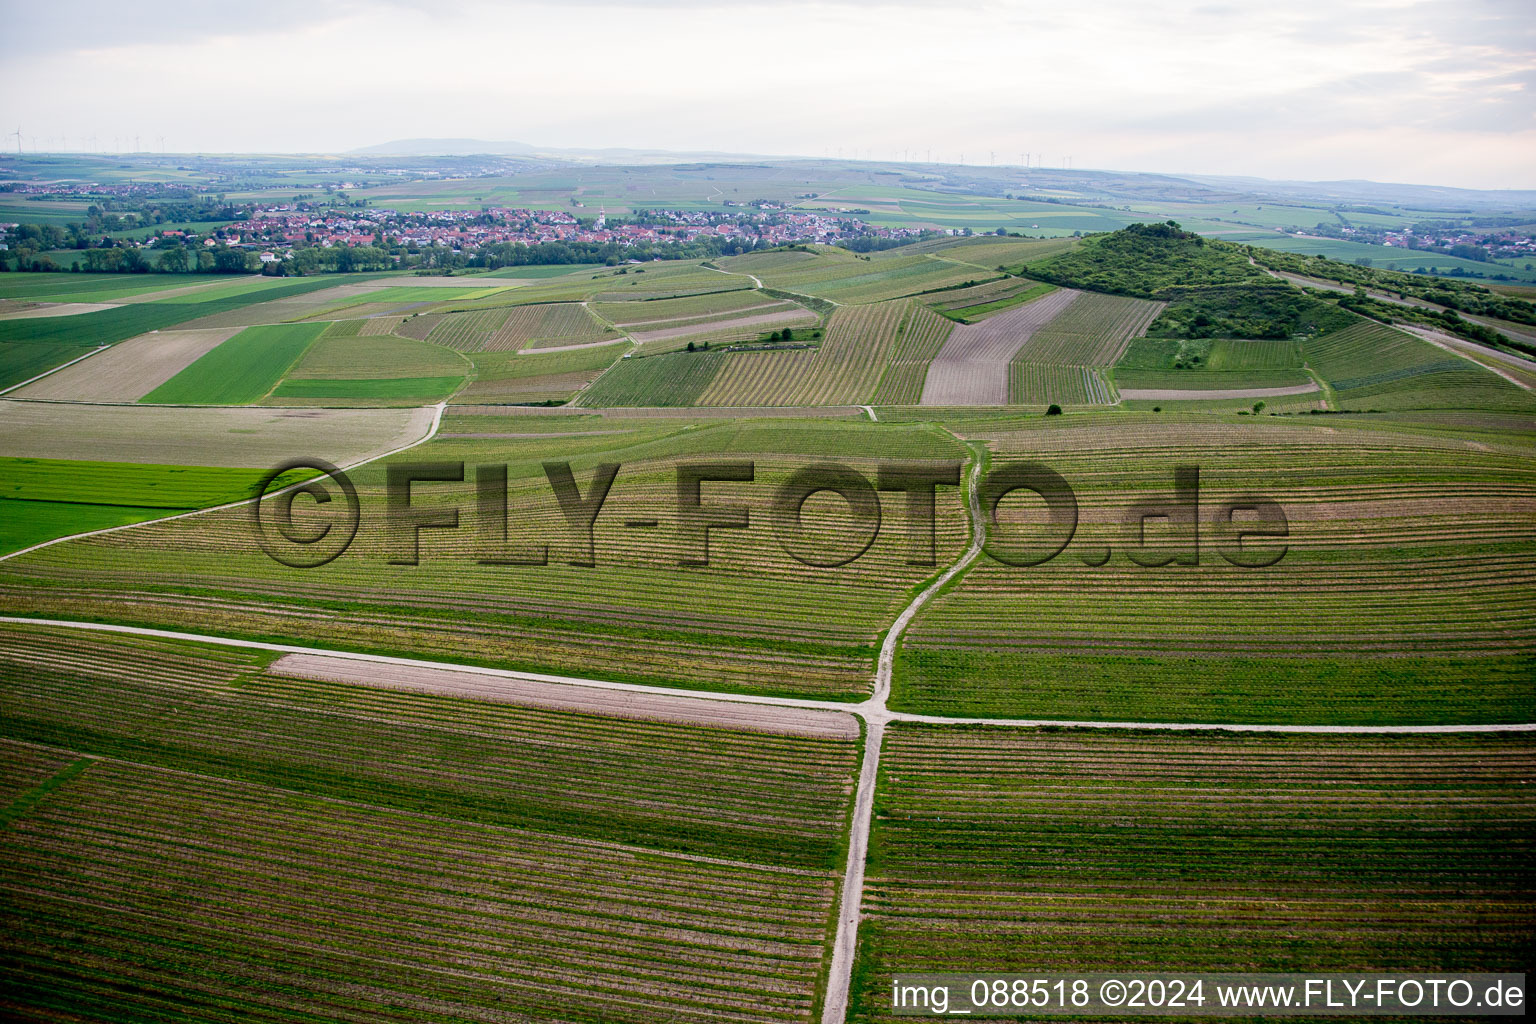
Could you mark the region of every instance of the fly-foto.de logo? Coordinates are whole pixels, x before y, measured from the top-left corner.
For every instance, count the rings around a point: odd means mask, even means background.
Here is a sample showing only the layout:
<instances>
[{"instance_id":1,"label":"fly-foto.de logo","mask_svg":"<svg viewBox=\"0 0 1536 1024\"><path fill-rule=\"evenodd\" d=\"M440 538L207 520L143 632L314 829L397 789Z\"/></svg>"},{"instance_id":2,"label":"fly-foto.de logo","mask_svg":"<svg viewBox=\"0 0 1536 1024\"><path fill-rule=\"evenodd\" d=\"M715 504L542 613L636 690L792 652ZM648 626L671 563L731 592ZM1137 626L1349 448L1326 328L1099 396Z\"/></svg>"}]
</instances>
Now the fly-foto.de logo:
<instances>
[{"instance_id":1,"label":"fly-foto.de logo","mask_svg":"<svg viewBox=\"0 0 1536 1024\"><path fill-rule=\"evenodd\" d=\"M755 463L749 459L675 462L671 526L677 565L708 567L711 539L718 531L770 529L783 552L807 567L832 570L860 559L893 522L904 538L908 565L935 566L938 489L962 486L960 461L881 461L871 475L844 464L820 461L795 469L773 489L766 509L762 508ZM550 564L550 540L510 543L524 500L509 504L508 465L453 462L399 462L386 465L383 510L387 562L397 565L420 564L422 531L476 530L476 563L494 566L538 566ZM1178 466L1161 494L1130 503L1121 514L1121 553L1135 566L1199 565L1203 546L1234 567L1266 569L1286 555L1289 523L1281 504L1259 493L1202 503L1199 467ZM297 459L272 469L255 491L251 515L258 545L273 559L292 568L313 568L332 562L352 545L363 518L357 489L345 472L318 459ZM1071 545L1079 525L1079 500L1066 478L1042 462L1014 462L991 468L967 497L985 532L984 552L1002 564L1027 568L1051 562ZM607 504L622 464L598 463L579 481L569 462L542 463L548 489L563 519L570 566L596 566L595 530L602 515L631 530L661 528L657 515L629 516ZM1028 530L1000 520L999 508L1005 498L1021 492L1034 497ZM834 525L805 516L807 501L824 492L839 497L846 509ZM458 503L421 499L434 487L472 484L474 493ZM1115 552L1107 545L1079 552L1078 561L1092 567L1105 565ZM301 470L319 474L299 483L273 488L278 478ZM741 500L757 496L758 508Z\"/></svg>"}]
</instances>

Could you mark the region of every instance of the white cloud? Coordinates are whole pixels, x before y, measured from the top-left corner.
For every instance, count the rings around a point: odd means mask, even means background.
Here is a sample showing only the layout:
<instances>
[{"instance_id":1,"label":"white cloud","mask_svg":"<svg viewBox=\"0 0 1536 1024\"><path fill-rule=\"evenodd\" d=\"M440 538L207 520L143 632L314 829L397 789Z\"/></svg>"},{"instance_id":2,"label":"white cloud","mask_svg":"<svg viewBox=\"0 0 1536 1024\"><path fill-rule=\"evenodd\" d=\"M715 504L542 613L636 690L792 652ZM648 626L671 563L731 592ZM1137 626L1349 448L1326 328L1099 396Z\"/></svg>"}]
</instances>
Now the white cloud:
<instances>
[{"instance_id":1,"label":"white cloud","mask_svg":"<svg viewBox=\"0 0 1536 1024\"><path fill-rule=\"evenodd\" d=\"M934 157L1015 160L1025 151L1086 166L1303 178L1365 177L1487 187L1536 186L1536 109L1531 54L1536 46L1536 18L1526 0L1300 0L1284 5L989 2L962 7L896 2L620 3L445 4L272 1L254 18L237 8L208 3L23 5L4 0L3 24L11 53L0 72L0 121L27 124L35 137L167 136L170 148L227 151L336 151L406 136L519 139L543 145L656 147L796 154L934 152Z\"/></svg>"}]
</instances>

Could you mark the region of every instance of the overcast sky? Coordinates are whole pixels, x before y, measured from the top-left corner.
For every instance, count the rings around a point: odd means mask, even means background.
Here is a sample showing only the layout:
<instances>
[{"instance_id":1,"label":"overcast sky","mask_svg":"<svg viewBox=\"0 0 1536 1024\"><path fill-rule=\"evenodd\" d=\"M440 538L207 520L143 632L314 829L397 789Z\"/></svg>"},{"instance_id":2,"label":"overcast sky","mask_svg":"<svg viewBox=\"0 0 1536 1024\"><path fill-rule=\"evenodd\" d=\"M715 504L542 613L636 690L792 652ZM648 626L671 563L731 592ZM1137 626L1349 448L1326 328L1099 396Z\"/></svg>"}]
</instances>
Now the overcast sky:
<instances>
[{"instance_id":1,"label":"overcast sky","mask_svg":"<svg viewBox=\"0 0 1536 1024\"><path fill-rule=\"evenodd\" d=\"M1536 0L1303 0L1173 5L1143 0L945 3L676 0L669 2L450 3L331 0L266 0L259 4L93 0L47 3L0 0L5 56L0 62L0 120L7 134L20 125L27 149L132 146L173 151L336 152L395 139L425 137L519 140L540 146L625 147L791 154L926 158L1015 164L1025 159L1081 167L1311 179L1353 178L1490 188L1536 188Z\"/></svg>"}]
</instances>

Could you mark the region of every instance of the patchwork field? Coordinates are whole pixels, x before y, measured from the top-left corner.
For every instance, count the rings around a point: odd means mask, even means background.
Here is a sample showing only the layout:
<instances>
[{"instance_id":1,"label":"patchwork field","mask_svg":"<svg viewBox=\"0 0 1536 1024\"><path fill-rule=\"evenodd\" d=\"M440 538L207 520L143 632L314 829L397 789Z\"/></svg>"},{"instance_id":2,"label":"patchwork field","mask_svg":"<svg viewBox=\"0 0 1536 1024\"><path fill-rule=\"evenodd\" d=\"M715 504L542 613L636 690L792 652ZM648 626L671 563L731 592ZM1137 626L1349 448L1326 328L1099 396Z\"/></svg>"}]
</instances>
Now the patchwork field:
<instances>
[{"instance_id":1,"label":"patchwork field","mask_svg":"<svg viewBox=\"0 0 1536 1024\"><path fill-rule=\"evenodd\" d=\"M1027 340L1014 357L1017 361L1050 365L1079 366L1109 366L1116 363L1132 339L1141 335L1163 307L1161 303L1121 296L1083 293L1057 316L1029 335Z\"/></svg>"},{"instance_id":2,"label":"patchwork field","mask_svg":"<svg viewBox=\"0 0 1536 1024\"><path fill-rule=\"evenodd\" d=\"M168 408L149 406L82 406L0 400L0 457L73 460L85 453L110 462L196 466L266 467L299 455L319 457L341 467L376 456L424 437L433 421L433 409L354 409Z\"/></svg>"},{"instance_id":3,"label":"patchwork field","mask_svg":"<svg viewBox=\"0 0 1536 1024\"><path fill-rule=\"evenodd\" d=\"M989 269L1004 267L1017 268L1026 266L1030 263L1070 250L1077 245L1077 240L1070 238L1040 239L997 239L975 238L956 242L944 241L932 244L932 251L946 259L962 262Z\"/></svg>"},{"instance_id":4,"label":"patchwork field","mask_svg":"<svg viewBox=\"0 0 1536 1024\"><path fill-rule=\"evenodd\" d=\"M473 355L474 368L471 380L456 396L456 400L467 404L480 403L530 404L537 403L562 403L572 399L632 347L625 342L606 345L585 346L567 351L478 352Z\"/></svg>"},{"instance_id":5,"label":"patchwork field","mask_svg":"<svg viewBox=\"0 0 1536 1024\"><path fill-rule=\"evenodd\" d=\"M618 335L592 315L585 305L567 303L518 307L510 311L509 317L484 347L492 351L599 343L618 340Z\"/></svg>"},{"instance_id":6,"label":"patchwork field","mask_svg":"<svg viewBox=\"0 0 1536 1024\"><path fill-rule=\"evenodd\" d=\"M836 310L828 320L824 338L815 349L732 353L700 397L699 404L709 406L840 405L870 400L878 387L888 361L911 314L908 302L887 302Z\"/></svg>"},{"instance_id":7,"label":"patchwork field","mask_svg":"<svg viewBox=\"0 0 1536 1024\"><path fill-rule=\"evenodd\" d=\"M729 356L721 352L678 352L649 357L624 359L605 374L580 396L578 404L588 407L614 407L647 406L679 407L696 405Z\"/></svg>"},{"instance_id":8,"label":"patchwork field","mask_svg":"<svg viewBox=\"0 0 1536 1024\"><path fill-rule=\"evenodd\" d=\"M191 328L236 326L240 324L216 322L224 318L239 322L244 311L256 304L276 306L283 302L303 303L303 296L330 286L328 280L285 281L275 279L259 287L243 282L174 299L125 305L81 315L17 320L0 320L0 389L17 384L98 348L172 326ZM17 275L26 279L35 275Z\"/></svg>"},{"instance_id":9,"label":"patchwork field","mask_svg":"<svg viewBox=\"0 0 1536 1024\"><path fill-rule=\"evenodd\" d=\"M463 507L459 531L424 531L420 565L391 564L397 539L384 523L383 464L354 470L364 520L348 553L318 570L294 570L275 563L256 547L247 510L217 512L53 547L0 564L0 607L266 637L287 636L309 644L414 653L429 657L704 688L847 698L868 691L877 641L910 587L933 570L908 564L905 531L885 530L862 557L840 568L815 568L790 558L776 537L770 503L779 484L808 461L835 459L873 475L875 458L962 458L965 450L951 438L924 426L830 421L714 422L604 419L605 428L626 433L571 438L508 417L494 430L450 430L534 437L441 438L412 450L404 461L465 461L470 468L462 485L417 485L412 503ZM754 482L705 484L706 500L746 503L753 528L713 532L707 567L678 564L699 549L676 525L677 462L727 458L755 461ZM584 489L598 462L623 463L598 526L590 560L558 508L541 463L568 459ZM473 465L508 464L509 534L504 544L483 532L494 527L478 517ZM955 488L938 489L938 560L954 557L969 530ZM820 542L834 552L850 541L847 507L830 496L805 509ZM548 565L479 564L480 557L525 558L528 544L547 546ZM624 524L639 516L658 521L658 528L636 530Z\"/></svg>"},{"instance_id":10,"label":"patchwork field","mask_svg":"<svg viewBox=\"0 0 1536 1024\"><path fill-rule=\"evenodd\" d=\"M933 406L1000 405L1007 404L1010 379L1009 363L1034 334L1071 306L1082 293L1069 289L1058 289L1017 308L974 325L962 324L954 329L930 364L921 396L921 404Z\"/></svg>"},{"instance_id":11,"label":"patchwork field","mask_svg":"<svg viewBox=\"0 0 1536 1024\"><path fill-rule=\"evenodd\" d=\"M238 405L254 403L266 397L324 330L324 324L283 324L247 328L212 349L142 398L143 402L154 404L214 405Z\"/></svg>"},{"instance_id":12,"label":"patchwork field","mask_svg":"<svg viewBox=\"0 0 1536 1024\"><path fill-rule=\"evenodd\" d=\"M50 375L13 393L13 397L40 400L96 402L136 402L237 333L238 328L217 329L159 331L120 342L88 359Z\"/></svg>"},{"instance_id":13,"label":"patchwork field","mask_svg":"<svg viewBox=\"0 0 1536 1024\"><path fill-rule=\"evenodd\" d=\"M923 255L911 255L889 252L862 259L846 253L818 256L813 263L797 262L774 268L767 268L757 275L767 287L811 295L843 304L877 302L951 287L987 277L975 268Z\"/></svg>"},{"instance_id":14,"label":"patchwork field","mask_svg":"<svg viewBox=\"0 0 1536 1024\"><path fill-rule=\"evenodd\" d=\"M47 1020L756 1022L886 1020L889 976L916 970L1520 970L1536 935L1536 688L1536 370L1479 330L1536 331L1536 312L1466 283L1379 276L1368 265L1299 263L1221 241L1324 220L1398 228L1444 216L1480 231L1510 216L1348 204L1226 198L1236 182L1188 181L1222 202L1155 201L1135 189L1172 187L1099 171L779 160L629 168L457 157L431 182L364 153L344 199L253 157L230 177L240 201L416 211L560 210L581 222L672 208L724 223L802 213L946 230L890 249L876 236L704 259L736 238L653 244L496 246L474 262L583 257L603 263L445 270L446 250L406 251L389 273L274 276L0 274L0 390L90 354L0 400L0 670L0 1017ZM298 569L264 552L247 498L265 468L301 456L346 465L360 505L355 541L330 563ZM351 533L333 494L294 501L292 526L262 534L271 550ZM1294 287L1267 266L1358 281L1404 305ZM85 158L4 156L39 181L77 180ZM142 153L98 164L106 183L137 183ZM1405 303L1462 304L1465 321ZM1072 489L1045 504L1046 468ZM923 472L938 475L930 536ZM13 195L6 210L64 208ZM1417 320L1414 335L1364 317ZM872 512L852 473L880 488Z\"/></svg>"},{"instance_id":15,"label":"patchwork field","mask_svg":"<svg viewBox=\"0 0 1536 1024\"><path fill-rule=\"evenodd\" d=\"M187 1019L380 1020L431 1012L568 1018L596 1012L606 1020L716 1019L723 1006L743 1021L809 1020L835 883L835 862L857 748L851 741L633 721L387 691L267 674L264 654L136 639L113 639L7 628L0 643L0 727L12 815L0 841L7 900L0 944L11 970L6 999L40 1007L157 1013L172 1004ZM151 747L141 738L171 717L177 728Z\"/></svg>"},{"instance_id":16,"label":"patchwork field","mask_svg":"<svg viewBox=\"0 0 1536 1024\"><path fill-rule=\"evenodd\" d=\"M1032 300L1051 290L1056 286L1021 278L1006 277L982 284L937 292L925 297L928 305L953 320L965 323L974 322L1000 311Z\"/></svg>"},{"instance_id":17,"label":"patchwork field","mask_svg":"<svg viewBox=\"0 0 1536 1024\"><path fill-rule=\"evenodd\" d=\"M1153 970L1306 972L1323 963L1338 971L1519 970L1536 930L1532 901L1535 749L1529 735L1419 736L1150 735L1143 733L939 728L896 724L886 736L870 855L851 1020L891 1020L889 976L896 972L965 971L1006 964L1045 972Z\"/></svg>"},{"instance_id":18,"label":"patchwork field","mask_svg":"<svg viewBox=\"0 0 1536 1024\"><path fill-rule=\"evenodd\" d=\"M59 537L153 519L248 498L268 470L212 467L109 463L69 460L0 458L0 555ZM292 473L277 482L278 486L299 478Z\"/></svg>"},{"instance_id":19,"label":"patchwork field","mask_svg":"<svg viewBox=\"0 0 1536 1024\"><path fill-rule=\"evenodd\" d=\"M919 405L929 365L942 349L953 328L952 323L925 307L914 303L909 311L900 336L892 349L878 387L870 401L882 405Z\"/></svg>"}]
</instances>

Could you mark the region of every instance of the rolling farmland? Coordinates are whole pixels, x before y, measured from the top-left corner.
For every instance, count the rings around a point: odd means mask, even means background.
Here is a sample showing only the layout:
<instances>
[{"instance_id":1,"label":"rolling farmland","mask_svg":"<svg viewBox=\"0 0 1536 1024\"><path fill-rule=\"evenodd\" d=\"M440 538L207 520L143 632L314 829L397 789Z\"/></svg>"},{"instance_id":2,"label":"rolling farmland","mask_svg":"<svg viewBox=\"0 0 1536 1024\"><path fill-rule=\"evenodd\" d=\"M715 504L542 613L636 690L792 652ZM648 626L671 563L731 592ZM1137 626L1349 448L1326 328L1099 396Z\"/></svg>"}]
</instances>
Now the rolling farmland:
<instances>
[{"instance_id":1,"label":"rolling farmland","mask_svg":"<svg viewBox=\"0 0 1536 1024\"><path fill-rule=\"evenodd\" d=\"M567 401L589 384L632 347L623 342L556 352L480 352L473 355L474 370L470 383L456 396L459 401L470 404L479 402L520 404Z\"/></svg>"},{"instance_id":2,"label":"rolling farmland","mask_svg":"<svg viewBox=\"0 0 1536 1024\"><path fill-rule=\"evenodd\" d=\"M891 972L974 971L984 964L1028 964L1037 971L1136 971L1174 962L1191 971L1306 971L1323 962L1335 970L1517 970L1536 925L1529 902L1536 806L1527 784L1536 770L1536 750L1529 736L1372 737L1201 735L1159 737L1132 733L938 728L897 724L885 739L885 774L873 833L852 1020L891 1020L888 981Z\"/></svg>"},{"instance_id":3,"label":"rolling farmland","mask_svg":"<svg viewBox=\"0 0 1536 1024\"><path fill-rule=\"evenodd\" d=\"M1115 402L1115 392L1099 367L1033 363L1016 359L1008 364L1008 403L1024 405L1107 405Z\"/></svg>"},{"instance_id":4,"label":"rolling farmland","mask_svg":"<svg viewBox=\"0 0 1536 1024\"><path fill-rule=\"evenodd\" d=\"M909 304L900 301L837 309L829 319L823 341L814 349L732 353L699 399L700 405L713 406L839 405L869 400L874 394L909 313Z\"/></svg>"},{"instance_id":5,"label":"rolling farmland","mask_svg":"<svg viewBox=\"0 0 1536 1024\"><path fill-rule=\"evenodd\" d=\"M927 297L928 305L953 320L966 323L974 322L1000 311L1032 300L1052 290L1056 286L1023 278L999 278L983 284L938 292Z\"/></svg>"},{"instance_id":6,"label":"rolling farmland","mask_svg":"<svg viewBox=\"0 0 1536 1024\"><path fill-rule=\"evenodd\" d=\"M718 352L681 352L643 358L623 359L580 396L578 404L593 407L657 406L674 407L695 405L718 373L727 354Z\"/></svg>"},{"instance_id":7,"label":"rolling farmland","mask_svg":"<svg viewBox=\"0 0 1536 1024\"><path fill-rule=\"evenodd\" d=\"M952 329L952 323L914 302L903 325L900 337L893 347L884 373L871 402L882 405L919 405L930 362L941 350Z\"/></svg>"},{"instance_id":8,"label":"rolling farmland","mask_svg":"<svg viewBox=\"0 0 1536 1024\"><path fill-rule=\"evenodd\" d=\"M0 458L0 555L59 537L128 524L246 499L266 474L266 469L110 463L54 459ZM300 474L289 474L280 483L293 482Z\"/></svg>"},{"instance_id":9,"label":"rolling farmland","mask_svg":"<svg viewBox=\"0 0 1536 1024\"><path fill-rule=\"evenodd\" d=\"M1453 317L1418 337L1363 317L1381 311L1347 292L1307 295L1265 274L1242 249L1158 224L1086 239L879 235L751 252L737 229L823 214L885 224L1088 233L1162 208L1133 194L1079 194L1057 171L843 165L817 178L799 161L622 168L546 160L516 174L489 173L477 154L430 183L379 171L323 201L346 219L450 210L475 232L513 207L561 212L551 247L389 244L397 270L288 278L0 274L0 377L14 381L93 351L0 403L0 960L0 1016L158 1021L819 1021L886 1020L889 976L916 970L1517 970L1532 943L1536 756L1536 433L1529 367L1487 355ZM263 552L246 498L266 468L300 456L346 465L361 516L350 548L304 569ZM1403 227L1437 211L1223 202L1200 229L1309 215ZM1071 486L1071 539L1043 563L1042 465ZM311 495L292 502L294 538L325 536L340 505ZM254 175L245 194L280 207L300 180ZM931 558L917 476L935 473ZM794 488L832 463L845 492ZM848 470L877 486L878 516L857 501ZM643 243L646 210L687 211ZM549 257L602 263L500 266ZM686 468L704 468L692 508Z\"/></svg>"},{"instance_id":10,"label":"rolling farmland","mask_svg":"<svg viewBox=\"0 0 1536 1024\"><path fill-rule=\"evenodd\" d=\"M857 748L850 742L631 721L377 690L267 674L263 655L155 641L94 639L8 628L0 645L5 761L26 771L11 787L50 786L47 799L26 804L4 833L4 884L25 898L7 903L4 948L12 970L7 998L41 1005L119 1007L128 983L143 1010L174 1004L207 1020L258 1013L271 1019L383 1020L422 1006L560 1016L596 1006L607 1020L703 1019L730 1004L743 1020L808 1019L835 879L830 869ZM138 740L148 722L181 712L175 737L151 750ZM458 766L453 773L421 772L424 763ZM324 921L324 951L312 942L315 923ZM89 953L65 939L90 935ZM61 857L81 869L61 874Z\"/></svg>"},{"instance_id":11,"label":"rolling farmland","mask_svg":"<svg viewBox=\"0 0 1536 1024\"><path fill-rule=\"evenodd\" d=\"M144 335L121 342L104 351L15 392L15 397L28 399L97 402L135 402L165 383L188 366L236 334L239 328L163 331Z\"/></svg>"},{"instance_id":12,"label":"rolling farmland","mask_svg":"<svg viewBox=\"0 0 1536 1024\"><path fill-rule=\"evenodd\" d=\"M1031 336L1073 304L1081 293L1068 289L1058 289L1023 306L975 325L959 325L951 333L930 365L921 396L922 405L954 406L1007 404L1008 398L1010 361Z\"/></svg>"},{"instance_id":13,"label":"rolling farmland","mask_svg":"<svg viewBox=\"0 0 1536 1024\"><path fill-rule=\"evenodd\" d=\"M317 571L296 571L272 562L253 544L247 510L232 510L66 543L0 564L0 607L39 610L41 596L53 614L99 614L154 625L211 627L248 635L304 637L309 642L713 689L849 698L867 690L874 646L908 587L932 570L906 564L906 538L897 530L883 535L861 559L836 571L805 566L782 551L771 527L770 504L776 487L808 458L839 459L872 474L871 458L959 458L964 451L949 437L918 425L861 425L822 420L661 427L645 420L649 441L622 434L589 439L577 452L559 435L519 442L509 476L508 506L516 511L507 545L549 544L548 565L481 565L487 543L474 517L475 485L425 488L421 501L464 505L464 530L426 532L421 565L391 565L391 532L383 528L383 467L365 467L354 472L365 520L349 553ZM750 484L708 486L750 506L760 527L713 537L708 568L679 566L688 542L672 527L676 497L676 460L702 457L754 459L757 478ZM598 531L594 567L583 567L539 463L569 457L584 487L597 461L623 462ZM514 453L506 439L439 438L410 452L409 461L502 462ZM953 487L938 491L938 558L953 557L968 528ZM631 516L655 517L664 526L650 532L623 527ZM311 613L315 601L343 602L319 620ZM848 515L834 506L824 512L835 525Z\"/></svg>"},{"instance_id":14,"label":"rolling farmland","mask_svg":"<svg viewBox=\"0 0 1536 1024\"><path fill-rule=\"evenodd\" d=\"M1374 323L1364 323L1307 341L1302 348L1308 362L1332 387L1342 408L1383 409L1446 408L1487 408L1536 409L1529 391L1464 358L1451 354L1407 333Z\"/></svg>"},{"instance_id":15,"label":"rolling farmland","mask_svg":"<svg viewBox=\"0 0 1536 1024\"><path fill-rule=\"evenodd\" d=\"M166 300L126 305L75 316L59 316L20 320L0 320L0 387L10 387L99 347L177 325L184 329L234 326L240 324L211 322L222 319L242 320L242 313L258 304L265 309L286 302L302 303L305 295L330 286L328 281L287 282L257 289L247 287L234 290L232 294L220 289L196 302L197 296L184 296L182 301Z\"/></svg>"},{"instance_id":16,"label":"rolling farmland","mask_svg":"<svg viewBox=\"0 0 1536 1024\"><path fill-rule=\"evenodd\" d=\"M186 409L149 406L72 406L63 404L0 401L0 454L11 457L69 460L87 451L103 461L156 464L164 462L195 466L266 467L301 453L342 465L373 458L425 436L433 419L432 409L284 409L240 407Z\"/></svg>"},{"instance_id":17,"label":"rolling farmland","mask_svg":"<svg viewBox=\"0 0 1536 1024\"><path fill-rule=\"evenodd\" d=\"M1536 545L1536 489L1531 488L1529 439L1511 424L1475 443L1425 427L1323 426L1314 421L1180 422L1139 414L1134 426L1097 419L1046 430L1039 420L979 422L961 433L988 439L997 466L1024 459L1043 461L1064 477L1077 493L1078 525L1069 549L1045 564L1021 569L985 556L961 581L917 616L898 659L892 707L932 713L1101 720L1386 723L1526 721L1536 712L1529 685L1536 611L1528 595L1530 556ZM1281 561L1266 568L1243 568L1219 553L1231 537L1210 519L1231 496L1256 493L1278 502L1289 522ZM1144 543L1122 521L1133 501L1172 498L1175 466L1200 466L1201 547L1190 556L1188 533L1150 524ZM1042 543L1023 497L1002 506L997 550L1023 557ZM1146 562L1185 553L1199 563L1152 568L1131 561L1133 550ZM1277 542L1255 538L1247 561L1273 556Z\"/></svg>"},{"instance_id":18,"label":"rolling farmland","mask_svg":"<svg viewBox=\"0 0 1536 1024\"><path fill-rule=\"evenodd\" d=\"M1019 361L1051 365L1108 366L1115 364L1132 339L1141 335L1164 306L1160 303L1120 296L1084 293L1060 314L1030 334L1014 358Z\"/></svg>"},{"instance_id":19,"label":"rolling farmland","mask_svg":"<svg viewBox=\"0 0 1536 1024\"><path fill-rule=\"evenodd\" d=\"M763 269L757 276L770 288L802 293L844 304L877 302L955 286L987 275L979 275L976 268L926 256L891 253L877 254L865 260L841 253L818 256L814 263L796 262Z\"/></svg>"},{"instance_id":20,"label":"rolling farmland","mask_svg":"<svg viewBox=\"0 0 1536 1024\"><path fill-rule=\"evenodd\" d=\"M513 307L501 325L481 347L487 351L514 351L526 347L534 349L542 347L595 343L618 340L618 335L600 322L583 305L574 303L560 303Z\"/></svg>"}]
</instances>

